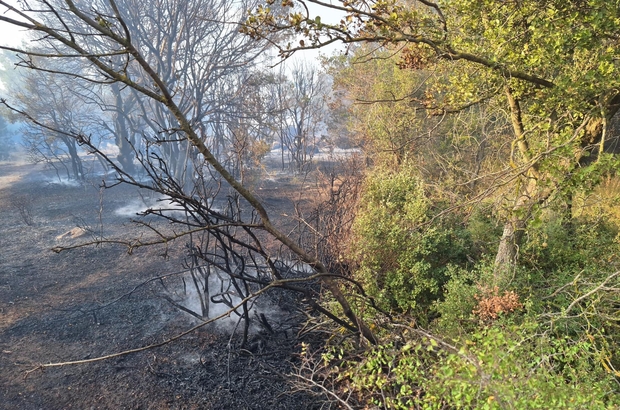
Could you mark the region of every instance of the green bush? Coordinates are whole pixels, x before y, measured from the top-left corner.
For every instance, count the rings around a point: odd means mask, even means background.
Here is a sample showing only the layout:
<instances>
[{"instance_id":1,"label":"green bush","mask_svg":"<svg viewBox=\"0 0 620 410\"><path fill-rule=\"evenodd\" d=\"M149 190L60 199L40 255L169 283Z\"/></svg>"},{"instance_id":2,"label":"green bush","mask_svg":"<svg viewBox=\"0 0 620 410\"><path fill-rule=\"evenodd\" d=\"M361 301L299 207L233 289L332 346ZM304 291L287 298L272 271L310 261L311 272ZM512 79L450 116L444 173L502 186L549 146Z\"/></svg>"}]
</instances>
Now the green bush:
<instances>
[{"instance_id":1,"label":"green bush","mask_svg":"<svg viewBox=\"0 0 620 410\"><path fill-rule=\"evenodd\" d=\"M569 219L566 214L547 209L529 225L524 241L519 250L519 262L509 283L501 283L499 289L484 287L493 282L493 257L501 234L489 210L482 207L471 215L466 224L456 222L458 215L437 217L442 207L430 203L415 172L405 164L396 171L376 168L368 177L354 228L355 237L354 252L358 266L355 274L381 307L398 313L389 326L383 323L382 344L353 359L338 362L339 371L332 376L357 394L363 404L391 409L423 408L489 409L502 408L529 409L596 409L619 408L620 330L618 315L620 288L620 235L615 220L589 215ZM479 313L483 297L494 302L510 301L517 309L485 319ZM414 328L402 333L405 324L417 323L429 328L437 337L426 337Z\"/></svg>"},{"instance_id":2,"label":"green bush","mask_svg":"<svg viewBox=\"0 0 620 410\"><path fill-rule=\"evenodd\" d=\"M466 252L470 245L469 235L463 228L446 220L439 219L430 225L431 210L422 185L412 168L405 164L398 171L377 168L368 176L361 199L361 205L354 223L353 253L358 266L355 277L362 282L370 296L374 297L383 309L405 312L415 312L422 316L441 295L443 285L446 280L448 267L452 264L464 265L467 261Z\"/></svg>"},{"instance_id":3,"label":"green bush","mask_svg":"<svg viewBox=\"0 0 620 410\"><path fill-rule=\"evenodd\" d=\"M529 294L529 314L538 316L556 338L566 338L574 341L586 338L598 355L596 362L611 372L620 375L620 325L618 321L618 302L620 295L620 278L618 274L620 267L620 238L617 225L607 218L587 216L569 219L550 213L546 218L538 221L528 230L529 240L524 244L521 259L523 263L520 274L515 276L516 287Z\"/></svg>"},{"instance_id":4,"label":"green bush","mask_svg":"<svg viewBox=\"0 0 620 410\"><path fill-rule=\"evenodd\" d=\"M362 401L385 409L408 409L412 408L433 409L451 408L458 409L608 409L620 405L620 398L617 394L618 387L612 375L596 365L596 351L587 339L579 341L551 337L531 321L516 326L504 321L496 325L478 330L470 335L448 343L434 338L421 337L412 331L406 343L389 342L365 353L362 360L348 361L340 369L339 378L357 392Z\"/></svg>"},{"instance_id":5,"label":"green bush","mask_svg":"<svg viewBox=\"0 0 620 410\"><path fill-rule=\"evenodd\" d=\"M497 223L493 213L492 204L481 204L473 209L467 220L467 231L471 237L471 247L469 255L475 260L483 259L485 256L492 255L496 252L502 234L503 226Z\"/></svg>"},{"instance_id":6,"label":"green bush","mask_svg":"<svg viewBox=\"0 0 620 410\"><path fill-rule=\"evenodd\" d=\"M535 220L528 229L528 240L523 248L521 260L526 267L547 272L562 271L599 270L618 265L618 253L620 246L618 226L603 218L584 217L569 219L561 215L551 213L545 217Z\"/></svg>"},{"instance_id":7,"label":"green bush","mask_svg":"<svg viewBox=\"0 0 620 410\"><path fill-rule=\"evenodd\" d=\"M443 300L438 300L435 304L435 309L439 315L438 319L434 322L434 327L446 334L455 335L475 329L477 327L478 321L474 318L473 311L477 303L475 296L480 293L479 284L484 283L486 279L490 278L492 274L492 266L490 270L487 264L480 264L479 268L472 270L452 267L448 270L447 275L449 279L444 286Z\"/></svg>"}]
</instances>

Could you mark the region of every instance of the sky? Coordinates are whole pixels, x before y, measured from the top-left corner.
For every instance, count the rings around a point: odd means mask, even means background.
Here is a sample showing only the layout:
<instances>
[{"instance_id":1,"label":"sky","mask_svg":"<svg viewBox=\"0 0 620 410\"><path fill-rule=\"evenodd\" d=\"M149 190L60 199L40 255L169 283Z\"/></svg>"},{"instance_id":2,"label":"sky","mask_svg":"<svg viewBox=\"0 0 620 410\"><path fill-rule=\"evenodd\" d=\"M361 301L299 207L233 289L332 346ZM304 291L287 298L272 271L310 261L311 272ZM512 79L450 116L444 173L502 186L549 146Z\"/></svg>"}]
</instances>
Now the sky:
<instances>
[{"instance_id":1,"label":"sky","mask_svg":"<svg viewBox=\"0 0 620 410\"><path fill-rule=\"evenodd\" d=\"M0 22L0 44L4 45L15 46L20 44L25 37L25 30L16 27L4 22ZM13 17L6 13L6 9L4 7L0 7L0 13L8 17ZM9 0L8 3L16 4L16 1Z\"/></svg>"},{"instance_id":2,"label":"sky","mask_svg":"<svg viewBox=\"0 0 620 410\"><path fill-rule=\"evenodd\" d=\"M19 46L25 38L25 30L11 25L5 22L0 21L0 45L10 46L15 47ZM6 89L1 79L0 82L0 91L5 91ZM0 7L0 13L4 14L6 10L2 7ZM9 68L3 67L0 62L0 70Z\"/></svg>"}]
</instances>

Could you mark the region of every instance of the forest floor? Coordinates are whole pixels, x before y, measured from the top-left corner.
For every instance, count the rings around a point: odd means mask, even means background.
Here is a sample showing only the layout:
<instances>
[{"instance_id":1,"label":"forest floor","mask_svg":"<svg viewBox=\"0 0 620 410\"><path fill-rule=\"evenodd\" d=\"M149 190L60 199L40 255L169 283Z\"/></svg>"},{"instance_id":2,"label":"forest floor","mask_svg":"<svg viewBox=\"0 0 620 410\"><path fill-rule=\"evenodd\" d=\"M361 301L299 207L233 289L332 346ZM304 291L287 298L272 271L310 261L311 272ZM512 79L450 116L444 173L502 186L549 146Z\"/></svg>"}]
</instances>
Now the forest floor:
<instances>
[{"instance_id":1,"label":"forest floor","mask_svg":"<svg viewBox=\"0 0 620 410\"><path fill-rule=\"evenodd\" d=\"M178 340L160 347L101 361L40 369L39 365L95 358L164 341L196 325L198 321L169 304L162 296L164 289L157 277L178 271L183 257L183 244L161 247L140 248L129 254L119 246L91 246L58 253L51 252L52 247L87 242L92 230L109 237L128 237L139 233L126 207L144 199L133 187L119 186L101 191L97 182L81 185L59 184L52 172L31 164L0 162L0 408L11 409L301 409L321 408L321 402L307 392L295 393L287 380L294 367L301 342L294 337L299 322L287 314L288 331L266 341L261 355L242 354L239 339L217 325L207 325ZM289 205L280 180L264 178L256 188L271 210Z\"/></svg>"}]
</instances>

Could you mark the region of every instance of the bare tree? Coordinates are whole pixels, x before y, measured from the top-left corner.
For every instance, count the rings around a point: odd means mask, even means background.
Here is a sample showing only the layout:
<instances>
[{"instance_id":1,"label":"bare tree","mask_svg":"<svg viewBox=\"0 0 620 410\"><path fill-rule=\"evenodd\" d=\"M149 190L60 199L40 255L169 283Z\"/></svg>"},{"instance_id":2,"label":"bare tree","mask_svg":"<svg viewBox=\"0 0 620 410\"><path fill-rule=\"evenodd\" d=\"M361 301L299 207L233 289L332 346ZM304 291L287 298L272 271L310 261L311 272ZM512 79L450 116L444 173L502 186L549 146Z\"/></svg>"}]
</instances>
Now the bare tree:
<instances>
[{"instance_id":1,"label":"bare tree","mask_svg":"<svg viewBox=\"0 0 620 410\"><path fill-rule=\"evenodd\" d=\"M215 123L231 123L230 114L239 103L239 97L246 94L246 84L240 79L248 79L246 73L264 59L268 41L255 42L240 33L234 21L241 19L243 11L252 5L243 1L238 4L220 0L198 1L194 0L185 2L159 1L146 3L137 1L124 2L118 11L124 16L128 31L147 62L159 75L162 81L171 90L171 95L181 112L195 128L202 141L211 148L224 143L222 136L213 131L219 128ZM179 127L177 119L159 104L140 97L136 98L142 113L142 117L160 148L162 156L167 160L172 175L181 181L191 182L194 168L199 168L201 164L193 164L196 154L195 148L176 133ZM152 81L140 70L133 70L132 75L144 84ZM130 64L127 68L130 73L133 69ZM219 148L220 153L227 150Z\"/></svg>"},{"instance_id":2,"label":"bare tree","mask_svg":"<svg viewBox=\"0 0 620 410\"><path fill-rule=\"evenodd\" d=\"M317 67L306 62L295 62L292 67L285 82L280 83L276 95L282 105L283 109L281 116L281 147L289 152L296 171L301 172L312 159L317 151L322 132L326 130L327 110L327 98L329 91L329 85L326 74L320 72Z\"/></svg>"},{"instance_id":3,"label":"bare tree","mask_svg":"<svg viewBox=\"0 0 620 410\"><path fill-rule=\"evenodd\" d=\"M75 139L63 133L56 132L53 130L78 130L85 131L92 116L84 108L84 104L72 90L68 78L60 78L46 72L42 73L27 72L18 90L13 90L19 105L19 110L30 113L40 123L46 127L26 123L22 127L22 133L28 154L33 162L43 162L54 168L60 178L59 171L64 169L67 179L84 180L84 167L81 156L84 154ZM54 70L53 66L45 66L49 70Z\"/></svg>"}]
</instances>

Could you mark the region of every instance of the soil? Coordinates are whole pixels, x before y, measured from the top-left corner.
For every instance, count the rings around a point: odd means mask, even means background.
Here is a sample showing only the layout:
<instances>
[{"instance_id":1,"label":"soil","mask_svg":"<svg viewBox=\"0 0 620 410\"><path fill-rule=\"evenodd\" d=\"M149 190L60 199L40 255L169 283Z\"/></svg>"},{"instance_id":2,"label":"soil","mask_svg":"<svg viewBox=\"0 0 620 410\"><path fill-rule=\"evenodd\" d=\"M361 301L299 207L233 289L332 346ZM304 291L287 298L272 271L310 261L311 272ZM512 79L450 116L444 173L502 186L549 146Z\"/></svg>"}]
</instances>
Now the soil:
<instances>
[{"instance_id":1,"label":"soil","mask_svg":"<svg viewBox=\"0 0 620 410\"><path fill-rule=\"evenodd\" d=\"M130 255L120 246L83 247L59 253L51 252L52 247L87 242L92 231L111 237L136 235L138 229L127 216L119 216L113 212L140 197L135 188L121 185L101 192L96 182L76 186L53 183L54 174L35 165L0 162L0 408L11 409L308 409L321 407L321 402L308 393L293 392L286 376L292 372L300 342L295 338L297 322L289 316L277 325L286 331L264 340L255 355L241 350L239 338L213 325L205 326L176 341L157 348L101 361L40 369L39 365L95 358L164 341L196 325L196 320L170 305L162 296L165 291L158 280L151 279L179 270L183 254L182 246L140 248ZM276 208L280 205L277 186L266 186L262 193L267 204Z\"/></svg>"}]
</instances>

